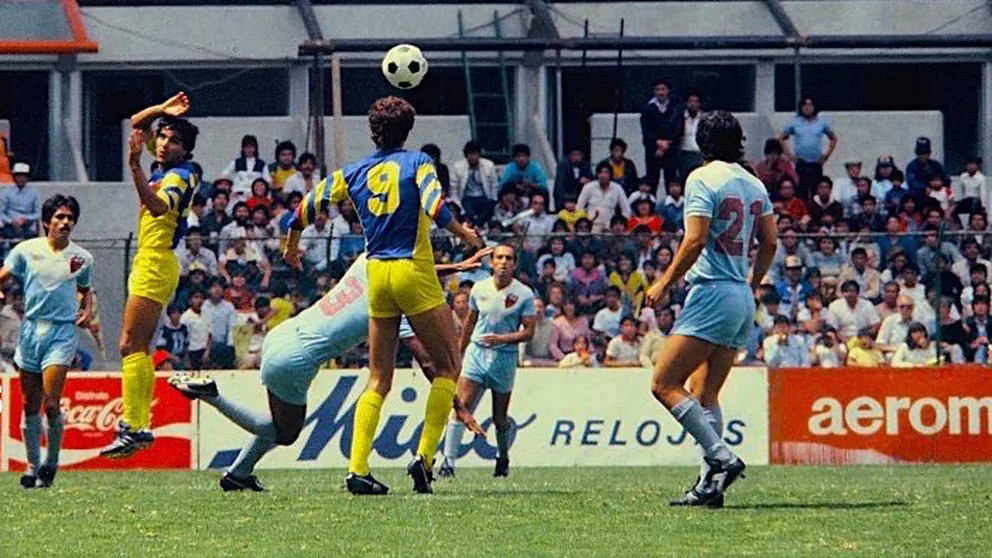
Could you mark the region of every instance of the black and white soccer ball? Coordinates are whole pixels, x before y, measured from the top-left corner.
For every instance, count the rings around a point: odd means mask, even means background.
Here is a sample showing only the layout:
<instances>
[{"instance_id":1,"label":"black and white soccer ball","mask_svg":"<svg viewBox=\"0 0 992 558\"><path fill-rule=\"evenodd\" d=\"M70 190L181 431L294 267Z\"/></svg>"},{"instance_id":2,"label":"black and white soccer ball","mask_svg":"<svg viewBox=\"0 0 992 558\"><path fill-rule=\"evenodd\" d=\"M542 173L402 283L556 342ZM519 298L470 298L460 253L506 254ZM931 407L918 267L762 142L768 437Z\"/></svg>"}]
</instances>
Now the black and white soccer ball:
<instances>
[{"instance_id":1,"label":"black and white soccer ball","mask_svg":"<svg viewBox=\"0 0 992 558\"><path fill-rule=\"evenodd\" d=\"M399 44L390 49L382 60L381 69L387 80L395 87L402 89L412 89L420 84L428 70L428 64L419 48L409 44Z\"/></svg>"}]
</instances>

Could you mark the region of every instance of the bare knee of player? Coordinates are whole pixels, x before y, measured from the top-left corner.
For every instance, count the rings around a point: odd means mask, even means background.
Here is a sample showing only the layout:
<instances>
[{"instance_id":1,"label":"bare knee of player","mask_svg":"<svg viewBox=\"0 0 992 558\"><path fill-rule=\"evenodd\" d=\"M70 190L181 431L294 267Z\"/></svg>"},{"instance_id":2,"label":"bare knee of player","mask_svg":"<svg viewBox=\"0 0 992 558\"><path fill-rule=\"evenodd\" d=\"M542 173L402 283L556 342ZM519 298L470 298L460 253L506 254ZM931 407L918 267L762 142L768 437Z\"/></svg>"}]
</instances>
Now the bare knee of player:
<instances>
[{"instance_id":1,"label":"bare knee of player","mask_svg":"<svg viewBox=\"0 0 992 558\"><path fill-rule=\"evenodd\" d=\"M138 319L126 320L128 322L122 327L119 345L120 354L123 356L147 351L150 344L150 336L144 332L149 328Z\"/></svg>"},{"instance_id":2,"label":"bare knee of player","mask_svg":"<svg viewBox=\"0 0 992 558\"><path fill-rule=\"evenodd\" d=\"M53 419L58 416L61 412L61 403L58 399L49 396L45 396L43 406L46 416Z\"/></svg>"},{"instance_id":3,"label":"bare knee of player","mask_svg":"<svg viewBox=\"0 0 992 558\"><path fill-rule=\"evenodd\" d=\"M286 421L276 422L276 428L277 436L275 441L277 445L288 446L296 442L302 430L303 421L296 421L288 420Z\"/></svg>"},{"instance_id":4,"label":"bare knee of player","mask_svg":"<svg viewBox=\"0 0 992 558\"><path fill-rule=\"evenodd\" d=\"M374 372L370 371L370 377L365 391L373 391L385 398L391 390L393 377L393 372L378 371Z\"/></svg>"}]
</instances>

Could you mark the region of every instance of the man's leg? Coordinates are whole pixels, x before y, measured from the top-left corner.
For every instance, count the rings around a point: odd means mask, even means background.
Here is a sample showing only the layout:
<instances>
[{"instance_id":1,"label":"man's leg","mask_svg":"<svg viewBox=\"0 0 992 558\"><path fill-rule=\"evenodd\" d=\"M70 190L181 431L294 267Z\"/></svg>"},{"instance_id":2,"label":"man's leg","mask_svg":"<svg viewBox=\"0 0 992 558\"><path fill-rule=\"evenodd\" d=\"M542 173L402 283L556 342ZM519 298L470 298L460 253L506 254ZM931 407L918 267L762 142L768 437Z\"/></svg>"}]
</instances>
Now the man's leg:
<instances>
[{"instance_id":1,"label":"man's leg","mask_svg":"<svg viewBox=\"0 0 992 558\"><path fill-rule=\"evenodd\" d=\"M368 459L372 449L384 399L391 389L394 370L400 318L398 316L385 318L369 318L369 364L370 376L368 385L356 405L349 469L349 472L362 478L370 474Z\"/></svg>"},{"instance_id":2,"label":"man's leg","mask_svg":"<svg viewBox=\"0 0 992 558\"><path fill-rule=\"evenodd\" d=\"M20 374L24 411L22 426L22 434L24 441L27 464L27 469L21 480L21 485L25 488L32 488L36 486L37 473L40 468L40 444L42 432L42 422L40 414L40 409L43 396L43 387L41 375L37 373L21 370Z\"/></svg>"},{"instance_id":3,"label":"man's leg","mask_svg":"<svg viewBox=\"0 0 992 558\"><path fill-rule=\"evenodd\" d=\"M262 457L277 445L290 445L296 441L304 423L306 414L306 405L296 405L284 402L268 390L268 397L271 419L242 450L236 459L228 469L229 474L234 479L228 479L240 484L248 484L239 481L252 481L255 466Z\"/></svg>"},{"instance_id":4,"label":"man's leg","mask_svg":"<svg viewBox=\"0 0 992 558\"><path fill-rule=\"evenodd\" d=\"M737 458L722 441L705 416L702 405L684 387L687 379L700 365L709 360L717 349L716 345L695 337L676 334L670 337L662 349L656 364L652 386L652 391L656 399L663 404L702 447L706 459L724 464L735 462Z\"/></svg>"},{"instance_id":5,"label":"man's leg","mask_svg":"<svg viewBox=\"0 0 992 558\"><path fill-rule=\"evenodd\" d=\"M436 451L445 426L447 416L451 410L461 365L452 315L447 305L440 305L431 310L412 316L408 316L411 326L429 354L437 372L427 399L424 427L418 447L417 455L422 458L428 468L432 467Z\"/></svg>"},{"instance_id":6,"label":"man's leg","mask_svg":"<svg viewBox=\"0 0 992 558\"><path fill-rule=\"evenodd\" d=\"M47 486L51 485L58 467L64 428L63 417L60 406L61 398L64 389L68 367L63 365L53 365L45 368L42 376L44 392L44 397L43 401L48 425L46 459L39 475L40 480Z\"/></svg>"},{"instance_id":7,"label":"man's leg","mask_svg":"<svg viewBox=\"0 0 992 558\"><path fill-rule=\"evenodd\" d=\"M439 476L449 476L453 475L456 462L460 449L465 430L465 424L457 418L452 411L447 427L445 438L443 471L439 471ZM462 405L474 412L483 389L482 385L462 376L458 380L456 397Z\"/></svg>"},{"instance_id":8,"label":"man's leg","mask_svg":"<svg viewBox=\"0 0 992 558\"><path fill-rule=\"evenodd\" d=\"M723 419L722 410L719 404L719 394L735 361L737 350L723 347L718 347L710 359L692 375L689 382L692 395L697 398L702 406L707 420L714 430L722 439L723 427ZM710 468L706 461L702 460L700 472L700 484L706 478ZM697 488L706 488L699 484Z\"/></svg>"},{"instance_id":9,"label":"man's leg","mask_svg":"<svg viewBox=\"0 0 992 558\"><path fill-rule=\"evenodd\" d=\"M492 398L493 416L493 422L496 431L497 451L497 458L494 476L503 477L508 475L509 462L510 426L508 415L508 409L512 393L510 392L500 392L493 390L491 393Z\"/></svg>"}]
</instances>

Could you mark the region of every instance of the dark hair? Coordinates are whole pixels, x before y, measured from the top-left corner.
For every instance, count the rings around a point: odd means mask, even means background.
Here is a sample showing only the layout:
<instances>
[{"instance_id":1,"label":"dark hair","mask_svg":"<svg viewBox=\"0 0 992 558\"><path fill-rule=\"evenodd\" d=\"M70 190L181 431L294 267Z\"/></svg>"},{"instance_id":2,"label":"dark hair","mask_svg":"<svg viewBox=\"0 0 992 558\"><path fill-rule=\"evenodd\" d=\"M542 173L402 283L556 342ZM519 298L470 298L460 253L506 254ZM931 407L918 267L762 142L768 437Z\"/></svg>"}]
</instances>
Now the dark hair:
<instances>
[{"instance_id":1,"label":"dark hair","mask_svg":"<svg viewBox=\"0 0 992 558\"><path fill-rule=\"evenodd\" d=\"M611 227L616 224L621 224L625 226L628 222L626 218L621 215L615 215L610 219L609 226Z\"/></svg>"},{"instance_id":2,"label":"dark hair","mask_svg":"<svg viewBox=\"0 0 992 558\"><path fill-rule=\"evenodd\" d=\"M766 155L773 154L783 155L783 149L780 141L776 138L770 138L765 141L763 153Z\"/></svg>"},{"instance_id":3,"label":"dark hair","mask_svg":"<svg viewBox=\"0 0 992 558\"><path fill-rule=\"evenodd\" d=\"M241 143L241 147L242 149L248 146L254 146L258 150L258 141L255 135L247 134L242 137Z\"/></svg>"},{"instance_id":4,"label":"dark hair","mask_svg":"<svg viewBox=\"0 0 992 558\"><path fill-rule=\"evenodd\" d=\"M939 230L938 226L935 225L931 223L926 223L922 228L922 232L925 233L937 233Z\"/></svg>"},{"instance_id":5,"label":"dark hair","mask_svg":"<svg viewBox=\"0 0 992 558\"><path fill-rule=\"evenodd\" d=\"M808 99L813 105L814 107L813 117L817 116L819 112L819 109L815 101L812 96L808 95L803 95L800 99L797 106L797 114L802 115L802 107Z\"/></svg>"},{"instance_id":6,"label":"dark hair","mask_svg":"<svg viewBox=\"0 0 992 558\"><path fill-rule=\"evenodd\" d=\"M459 290L463 288L467 288L471 289L474 285L474 281L467 279L466 279L459 282L458 287Z\"/></svg>"},{"instance_id":7,"label":"dark hair","mask_svg":"<svg viewBox=\"0 0 992 558\"><path fill-rule=\"evenodd\" d=\"M915 322L911 323L908 329L905 342L911 348L927 348L925 347L919 347L916 343L912 338L912 334L917 331L921 331L928 336L929 336L928 332L926 328L922 323L913 321Z\"/></svg>"},{"instance_id":8,"label":"dark hair","mask_svg":"<svg viewBox=\"0 0 992 558\"><path fill-rule=\"evenodd\" d=\"M606 295L614 294L618 297L622 297L622 292L619 287L618 287L614 285L609 285L611 286L608 286L605 292Z\"/></svg>"},{"instance_id":9,"label":"dark hair","mask_svg":"<svg viewBox=\"0 0 992 558\"><path fill-rule=\"evenodd\" d=\"M893 182L905 182L905 177L903 171L898 169L894 169L890 175L889 180Z\"/></svg>"},{"instance_id":10,"label":"dark hair","mask_svg":"<svg viewBox=\"0 0 992 558\"><path fill-rule=\"evenodd\" d=\"M195 193L192 198L191 205L194 206L201 206L206 204L206 199L203 195L199 193Z\"/></svg>"},{"instance_id":11,"label":"dark hair","mask_svg":"<svg viewBox=\"0 0 992 558\"><path fill-rule=\"evenodd\" d=\"M267 296L261 295L255 298L254 307L256 311L267 306L270 306L270 300Z\"/></svg>"},{"instance_id":12,"label":"dark hair","mask_svg":"<svg viewBox=\"0 0 992 558\"><path fill-rule=\"evenodd\" d=\"M481 156L482 147L480 143L474 140L469 140L471 141L466 142L463 148L463 155L467 156L471 153L479 153Z\"/></svg>"},{"instance_id":13,"label":"dark hair","mask_svg":"<svg viewBox=\"0 0 992 558\"><path fill-rule=\"evenodd\" d=\"M874 337L872 334L871 328L865 327L863 327L857 331L857 336L860 337Z\"/></svg>"},{"instance_id":14,"label":"dark hair","mask_svg":"<svg viewBox=\"0 0 992 558\"><path fill-rule=\"evenodd\" d=\"M435 163L439 163L441 158L441 153L440 149L437 145L432 143L428 143L421 147L420 151L430 156L435 162Z\"/></svg>"},{"instance_id":15,"label":"dark hair","mask_svg":"<svg viewBox=\"0 0 992 558\"><path fill-rule=\"evenodd\" d=\"M211 198L213 201L217 201L216 200L219 195L223 195L228 198L228 201L230 199L230 195L227 191L222 189L218 189L213 192Z\"/></svg>"},{"instance_id":16,"label":"dark hair","mask_svg":"<svg viewBox=\"0 0 992 558\"><path fill-rule=\"evenodd\" d=\"M68 208L73 217L73 223L78 222L80 211L80 207L78 202L74 197L61 194L55 194L46 199L42 206L41 214L42 220L42 225L47 233L49 223L58 209L64 207Z\"/></svg>"},{"instance_id":17,"label":"dark hair","mask_svg":"<svg viewBox=\"0 0 992 558\"><path fill-rule=\"evenodd\" d=\"M188 159L195 147L199 129L188 120L184 118L169 116L165 116L160 119L158 125L158 131L168 128L178 135L181 144L186 152Z\"/></svg>"},{"instance_id":18,"label":"dark hair","mask_svg":"<svg viewBox=\"0 0 992 558\"><path fill-rule=\"evenodd\" d=\"M691 97L696 97L702 103L702 96L701 92L697 89L691 89L685 96L684 100L687 102Z\"/></svg>"},{"instance_id":19,"label":"dark hair","mask_svg":"<svg viewBox=\"0 0 992 558\"><path fill-rule=\"evenodd\" d=\"M780 297L776 291L772 290L761 297L761 303L766 305L771 304L778 304L782 301Z\"/></svg>"},{"instance_id":20,"label":"dark hair","mask_svg":"<svg viewBox=\"0 0 992 558\"><path fill-rule=\"evenodd\" d=\"M206 298L207 296L203 289L201 288L194 288L189 292L187 300L188 300L197 295L202 296L200 297Z\"/></svg>"},{"instance_id":21,"label":"dark hair","mask_svg":"<svg viewBox=\"0 0 992 558\"><path fill-rule=\"evenodd\" d=\"M260 182L264 184L266 188L266 194L268 194L270 187L269 182L265 178L261 177L257 177L251 182L250 189L253 196L254 194L254 186Z\"/></svg>"},{"instance_id":22,"label":"dark hair","mask_svg":"<svg viewBox=\"0 0 992 558\"><path fill-rule=\"evenodd\" d=\"M166 311L168 316L174 313L181 313L182 311L181 307L175 302L171 302L167 307Z\"/></svg>"},{"instance_id":23,"label":"dark hair","mask_svg":"<svg viewBox=\"0 0 992 558\"><path fill-rule=\"evenodd\" d=\"M295 159L297 153L297 149L294 143L288 140L285 140L278 143L275 150L275 155L277 159L283 151L291 151Z\"/></svg>"},{"instance_id":24,"label":"dark hair","mask_svg":"<svg viewBox=\"0 0 992 558\"><path fill-rule=\"evenodd\" d=\"M671 82L665 77L661 77L654 80L652 84L652 88L656 87L659 85L664 85L671 90L672 88Z\"/></svg>"},{"instance_id":25,"label":"dark hair","mask_svg":"<svg viewBox=\"0 0 992 558\"><path fill-rule=\"evenodd\" d=\"M789 317L781 314L777 314L774 318L773 323L775 325L784 324L788 325L791 323Z\"/></svg>"},{"instance_id":26,"label":"dark hair","mask_svg":"<svg viewBox=\"0 0 992 558\"><path fill-rule=\"evenodd\" d=\"M610 174L612 180L613 177L613 172L612 167L608 162L603 161L596 165L595 172L596 176L603 170L607 170Z\"/></svg>"},{"instance_id":27,"label":"dark hair","mask_svg":"<svg viewBox=\"0 0 992 558\"><path fill-rule=\"evenodd\" d=\"M523 154L529 157L531 153L529 146L525 144L519 143L521 144L516 144L512 147L511 154L512 157L516 157L519 154Z\"/></svg>"},{"instance_id":28,"label":"dark hair","mask_svg":"<svg viewBox=\"0 0 992 558\"><path fill-rule=\"evenodd\" d=\"M623 139L619 138L613 138L609 145L609 149L611 152L614 148L619 147L624 151L626 151L628 147L627 143Z\"/></svg>"},{"instance_id":29,"label":"dark hair","mask_svg":"<svg viewBox=\"0 0 992 558\"><path fill-rule=\"evenodd\" d=\"M309 152L304 152L299 156L297 166L301 166L304 162L309 161L316 165L316 159L314 154Z\"/></svg>"},{"instance_id":30,"label":"dark hair","mask_svg":"<svg viewBox=\"0 0 992 558\"><path fill-rule=\"evenodd\" d=\"M817 186L822 183L826 183L832 187L833 183L832 179L828 176L824 175L817 180Z\"/></svg>"},{"instance_id":31,"label":"dark hair","mask_svg":"<svg viewBox=\"0 0 992 558\"><path fill-rule=\"evenodd\" d=\"M703 115L698 125L696 138L701 152L705 159L736 163L742 158L744 151L743 143L744 139L744 134L740 124L730 112L718 110Z\"/></svg>"},{"instance_id":32,"label":"dark hair","mask_svg":"<svg viewBox=\"0 0 992 558\"><path fill-rule=\"evenodd\" d=\"M247 203L243 201L239 201L232 207L231 212L232 215L236 213L238 209L240 209L242 206L248 209Z\"/></svg>"},{"instance_id":33,"label":"dark hair","mask_svg":"<svg viewBox=\"0 0 992 558\"><path fill-rule=\"evenodd\" d=\"M633 316L628 314L624 316L621 320L621 325L625 324L625 323L629 322L636 326L638 325L637 321Z\"/></svg>"},{"instance_id":34,"label":"dark hair","mask_svg":"<svg viewBox=\"0 0 992 558\"><path fill-rule=\"evenodd\" d=\"M847 280L842 284L841 289L842 293L846 291L852 286L859 294L860 292L860 287L856 281L852 280Z\"/></svg>"},{"instance_id":35,"label":"dark hair","mask_svg":"<svg viewBox=\"0 0 992 558\"><path fill-rule=\"evenodd\" d=\"M294 192L290 192L286 198L287 206L288 208L288 205L294 198L295 197L302 201L303 197L304 197L302 193L298 191L292 191Z\"/></svg>"},{"instance_id":36,"label":"dark hair","mask_svg":"<svg viewBox=\"0 0 992 558\"><path fill-rule=\"evenodd\" d=\"M988 270L984 264L977 263L969 266L969 274L977 272L981 272L987 276L988 274Z\"/></svg>"},{"instance_id":37,"label":"dark hair","mask_svg":"<svg viewBox=\"0 0 992 558\"><path fill-rule=\"evenodd\" d=\"M202 234L202 231L200 227L196 226L190 226L186 231L186 235L188 236L194 234Z\"/></svg>"},{"instance_id":38,"label":"dark hair","mask_svg":"<svg viewBox=\"0 0 992 558\"><path fill-rule=\"evenodd\" d=\"M851 257L857 256L859 255L867 257L867 252L864 248L860 247L857 247L852 250L851 251Z\"/></svg>"},{"instance_id":39,"label":"dark hair","mask_svg":"<svg viewBox=\"0 0 992 558\"><path fill-rule=\"evenodd\" d=\"M414 107L406 100L393 96L388 96L375 101L368 112L371 137L375 145L381 149L392 149L401 147L406 140L414 124L416 113Z\"/></svg>"},{"instance_id":40,"label":"dark hair","mask_svg":"<svg viewBox=\"0 0 992 558\"><path fill-rule=\"evenodd\" d=\"M976 304L983 303L987 305L991 303L989 297L982 295L977 295L979 296L975 296L973 300L972 305Z\"/></svg>"}]
</instances>

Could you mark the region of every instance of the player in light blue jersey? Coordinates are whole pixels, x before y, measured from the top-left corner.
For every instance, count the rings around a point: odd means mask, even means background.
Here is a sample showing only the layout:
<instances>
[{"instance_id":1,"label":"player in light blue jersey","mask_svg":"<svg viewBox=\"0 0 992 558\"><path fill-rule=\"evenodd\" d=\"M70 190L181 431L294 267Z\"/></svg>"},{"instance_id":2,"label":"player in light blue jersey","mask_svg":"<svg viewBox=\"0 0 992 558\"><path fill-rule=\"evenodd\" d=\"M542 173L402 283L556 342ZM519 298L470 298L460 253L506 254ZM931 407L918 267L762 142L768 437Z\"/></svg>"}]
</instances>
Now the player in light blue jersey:
<instances>
[{"instance_id":1,"label":"player in light blue jersey","mask_svg":"<svg viewBox=\"0 0 992 558\"><path fill-rule=\"evenodd\" d=\"M47 236L26 240L16 245L7 256L0 271L0 285L12 274L22 281L24 294L24 318L21 324L14 359L22 384L24 414L22 428L28 467L20 482L24 488L45 487L51 486L57 471L63 428L60 403L68 369L76 355L77 343L76 326L87 327L91 314L90 275L93 259L89 252L68 240L81 212L74 197L57 194L47 199L42 206L42 221ZM40 460L40 446L42 431L41 410L42 404L48 417L47 454L43 464ZM77 302L77 293L83 293L81 302Z\"/></svg>"},{"instance_id":2,"label":"player in light blue jersey","mask_svg":"<svg viewBox=\"0 0 992 558\"><path fill-rule=\"evenodd\" d=\"M530 340L534 335L536 320L533 290L512 277L516 266L516 251L511 245L500 245L494 249L492 257L493 277L477 282L472 288L469 299L470 310L462 329L460 344L464 352L462 373L458 383L457 397L463 405L473 410L486 387L491 390L494 422L498 452L494 476L503 477L508 476L509 462L509 432L508 409L515 377L518 353L517 344ZM440 476L454 477L455 462L460 448L465 426L457 416L453 416L447 427L444 451L445 459L439 471Z\"/></svg>"},{"instance_id":3,"label":"player in light blue jersey","mask_svg":"<svg viewBox=\"0 0 992 558\"><path fill-rule=\"evenodd\" d=\"M169 378L170 385L191 399L200 399L255 436L220 480L220 485L225 491L238 490L264 491L253 472L257 462L276 445L291 445L298 437L306 418L306 394L320 366L368 339L368 302L367 257L362 253L337 284L315 304L275 328L265 337L262 350L261 379L268 392L269 414L259 413L222 396L211 378L180 375ZM400 324L399 337L415 356L428 380L434 380L435 370L425 349L404 319ZM443 274L475 269L490 251L484 250L458 264L436 266L436 273ZM477 436L484 434L471 414L455 401L455 412ZM389 488L369 476L368 494L386 494Z\"/></svg>"},{"instance_id":4,"label":"player in light blue jersey","mask_svg":"<svg viewBox=\"0 0 992 558\"><path fill-rule=\"evenodd\" d=\"M744 472L745 463L731 452L721 438L722 418L718 404L718 395L740 348L744 346L753 323L755 310L753 294L771 264L776 248L776 229L771 204L763 184L738 163L743 155L743 130L733 115L723 110L703 115L698 127L697 140L707 163L689 175L686 186L685 217L685 237L669 268L646 293L649 303L654 304L664 298L669 288L685 275L690 285L684 308L672 334L656 361L652 385L653 394L700 444L704 466L696 484L672 505L722 507L724 491ZM748 255L756 236L759 244L750 277ZM683 387L689 378L692 394Z\"/></svg>"}]
</instances>

